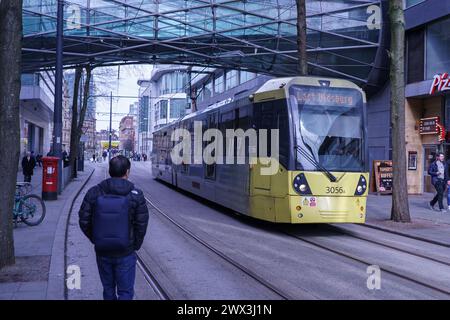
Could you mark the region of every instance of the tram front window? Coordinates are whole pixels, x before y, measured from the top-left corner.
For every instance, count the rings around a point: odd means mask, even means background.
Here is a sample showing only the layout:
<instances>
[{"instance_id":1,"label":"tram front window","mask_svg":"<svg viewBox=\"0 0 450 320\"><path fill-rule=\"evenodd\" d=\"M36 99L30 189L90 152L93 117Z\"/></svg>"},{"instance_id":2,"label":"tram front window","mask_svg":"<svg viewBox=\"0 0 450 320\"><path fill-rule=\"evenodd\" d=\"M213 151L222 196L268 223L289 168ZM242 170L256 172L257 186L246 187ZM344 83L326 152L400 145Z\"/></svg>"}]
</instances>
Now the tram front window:
<instances>
[{"instance_id":1,"label":"tram front window","mask_svg":"<svg viewBox=\"0 0 450 320\"><path fill-rule=\"evenodd\" d=\"M329 171L342 171L359 172L364 171L364 149L363 104L362 95L358 90L352 89L306 86L292 86L290 90L290 98L296 130L296 146L303 154L297 154L297 162L300 170L306 170L311 171L320 170L320 166ZM312 159L307 159L308 154Z\"/></svg>"}]
</instances>

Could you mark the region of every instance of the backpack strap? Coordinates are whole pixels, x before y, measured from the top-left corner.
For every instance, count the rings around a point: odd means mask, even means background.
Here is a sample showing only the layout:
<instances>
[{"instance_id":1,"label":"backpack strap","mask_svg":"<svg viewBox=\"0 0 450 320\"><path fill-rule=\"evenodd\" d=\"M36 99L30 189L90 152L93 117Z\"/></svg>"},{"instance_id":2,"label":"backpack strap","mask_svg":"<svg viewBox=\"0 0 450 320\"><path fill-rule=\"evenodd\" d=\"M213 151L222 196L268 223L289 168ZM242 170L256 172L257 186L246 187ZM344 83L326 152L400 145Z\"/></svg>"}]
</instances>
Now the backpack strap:
<instances>
[{"instance_id":1,"label":"backpack strap","mask_svg":"<svg viewBox=\"0 0 450 320\"><path fill-rule=\"evenodd\" d=\"M107 194L103 188L102 188L101 184L97 184L98 189L100 190L100 194L102 195L106 195Z\"/></svg>"}]
</instances>

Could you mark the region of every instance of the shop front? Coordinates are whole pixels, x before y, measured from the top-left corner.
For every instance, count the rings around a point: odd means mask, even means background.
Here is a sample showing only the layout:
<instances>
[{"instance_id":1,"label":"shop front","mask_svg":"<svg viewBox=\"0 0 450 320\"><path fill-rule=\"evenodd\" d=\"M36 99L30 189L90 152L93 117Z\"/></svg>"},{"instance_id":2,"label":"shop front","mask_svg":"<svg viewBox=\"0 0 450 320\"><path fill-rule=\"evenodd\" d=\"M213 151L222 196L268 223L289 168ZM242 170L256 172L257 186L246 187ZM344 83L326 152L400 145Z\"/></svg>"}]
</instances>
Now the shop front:
<instances>
[{"instance_id":1,"label":"shop front","mask_svg":"<svg viewBox=\"0 0 450 320\"><path fill-rule=\"evenodd\" d=\"M428 93L415 96L411 95L406 99L406 138L408 193L413 194L421 194L424 192L434 192L434 188L431 183L431 178L428 174L428 169L430 165L435 159L437 154L441 152L445 154L446 159L450 159L450 137L447 133L450 126L450 91L445 90L445 84L441 86L436 84L436 77L430 84ZM435 77L442 76L441 74Z\"/></svg>"}]
</instances>

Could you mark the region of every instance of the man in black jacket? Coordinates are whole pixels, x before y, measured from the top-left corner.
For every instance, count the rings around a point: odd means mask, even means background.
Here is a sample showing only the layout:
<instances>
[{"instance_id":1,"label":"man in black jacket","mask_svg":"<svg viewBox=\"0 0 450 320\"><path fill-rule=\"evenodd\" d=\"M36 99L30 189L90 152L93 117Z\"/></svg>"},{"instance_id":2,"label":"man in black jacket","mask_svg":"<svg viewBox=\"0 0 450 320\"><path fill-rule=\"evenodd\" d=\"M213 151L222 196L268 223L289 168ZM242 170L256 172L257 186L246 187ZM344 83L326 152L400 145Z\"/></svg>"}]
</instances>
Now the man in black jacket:
<instances>
[{"instance_id":1,"label":"man in black jacket","mask_svg":"<svg viewBox=\"0 0 450 320\"><path fill-rule=\"evenodd\" d=\"M436 190L436 194L434 198L430 201L428 206L432 210L436 210L434 207L436 203L438 203L440 212L446 212L443 205L443 194L444 194L447 182L446 181L446 176L448 175L446 172L445 157L443 153L439 153L435 161L431 163L427 173L431 176L431 181Z\"/></svg>"},{"instance_id":2,"label":"man in black jacket","mask_svg":"<svg viewBox=\"0 0 450 320\"><path fill-rule=\"evenodd\" d=\"M24 178L24 182L31 182L31 178L33 174L34 169L36 165L35 158L30 154L32 153L28 152L27 151L26 156L23 157L21 165L22 165L23 172Z\"/></svg>"},{"instance_id":3,"label":"man in black jacket","mask_svg":"<svg viewBox=\"0 0 450 320\"><path fill-rule=\"evenodd\" d=\"M134 289L136 262L136 256L135 251L141 247L146 233L149 216L145 199L141 190L135 188L133 184L128 180L131 164L126 157L120 155L111 159L109 165L109 173L111 178L105 180L90 189L85 196L79 212L79 224L82 231L94 245L93 224L93 218L98 198L104 194L113 195L124 196L128 197L129 211L124 213L129 215L130 226L129 235L129 244L127 248L122 250L102 251L96 248L97 262L98 268L103 286L103 296L105 300L132 300L134 293Z\"/></svg>"}]
</instances>

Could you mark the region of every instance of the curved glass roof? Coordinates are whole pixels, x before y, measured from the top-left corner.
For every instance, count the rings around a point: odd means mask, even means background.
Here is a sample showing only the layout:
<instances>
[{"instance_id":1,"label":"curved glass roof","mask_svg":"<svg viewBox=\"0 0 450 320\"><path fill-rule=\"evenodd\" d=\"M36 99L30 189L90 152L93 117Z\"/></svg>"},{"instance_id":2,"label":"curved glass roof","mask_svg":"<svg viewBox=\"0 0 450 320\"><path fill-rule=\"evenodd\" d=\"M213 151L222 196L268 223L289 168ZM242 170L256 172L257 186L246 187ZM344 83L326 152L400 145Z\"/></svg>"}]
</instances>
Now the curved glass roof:
<instances>
[{"instance_id":1,"label":"curved glass roof","mask_svg":"<svg viewBox=\"0 0 450 320\"><path fill-rule=\"evenodd\" d=\"M64 64L68 66L90 61L95 64L104 65L131 63L152 63L193 65L242 69L279 76L293 75L297 74L296 27L296 9L295 0L254 0L248 1L218 0L72 0L64 2ZM385 54L383 25L385 1L355 0L307 0L307 27L308 61L311 74L325 76L349 78L364 86L375 86L379 84L380 72L385 67L380 56ZM54 67L55 60L56 10L56 0L23 0L23 7L23 70L30 71Z\"/></svg>"}]
</instances>

